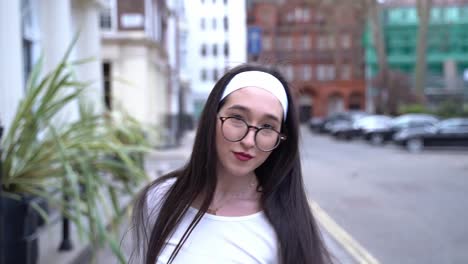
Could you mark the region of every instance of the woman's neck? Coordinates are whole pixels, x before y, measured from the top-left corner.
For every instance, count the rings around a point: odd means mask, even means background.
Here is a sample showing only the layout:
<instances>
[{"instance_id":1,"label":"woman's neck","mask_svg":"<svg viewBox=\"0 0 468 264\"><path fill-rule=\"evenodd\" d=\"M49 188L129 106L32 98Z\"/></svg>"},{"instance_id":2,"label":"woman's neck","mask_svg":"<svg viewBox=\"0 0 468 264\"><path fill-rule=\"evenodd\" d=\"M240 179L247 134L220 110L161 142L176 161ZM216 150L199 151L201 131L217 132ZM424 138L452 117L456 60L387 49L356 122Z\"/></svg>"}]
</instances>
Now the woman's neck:
<instances>
[{"instance_id":1,"label":"woman's neck","mask_svg":"<svg viewBox=\"0 0 468 264\"><path fill-rule=\"evenodd\" d=\"M244 196L249 197L255 194L257 189L258 183L256 176L253 172L244 176L236 175L232 175L228 173L218 169L217 180L217 185L215 191L215 196L219 196L217 197L220 198L227 196Z\"/></svg>"}]
</instances>

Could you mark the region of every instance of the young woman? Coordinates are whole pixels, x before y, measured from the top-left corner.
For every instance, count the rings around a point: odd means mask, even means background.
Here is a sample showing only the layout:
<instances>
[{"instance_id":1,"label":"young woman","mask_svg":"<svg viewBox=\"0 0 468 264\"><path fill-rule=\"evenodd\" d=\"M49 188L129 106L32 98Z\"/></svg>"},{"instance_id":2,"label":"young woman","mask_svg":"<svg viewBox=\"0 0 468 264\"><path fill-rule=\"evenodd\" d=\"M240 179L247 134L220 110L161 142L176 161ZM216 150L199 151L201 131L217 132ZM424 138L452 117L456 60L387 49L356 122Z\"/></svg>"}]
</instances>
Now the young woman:
<instances>
[{"instance_id":1,"label":"young woman","mask_svg":"<svg viewBox=\"0 0 468 264\"><path fill-rule=\"evenodd\" d=\"M146 264L163 263L276 263L288 264L331 263L308 204L303 184L298 146L298 135L299 131L296 111L288 85L278 72L262 66L243 65L229 71L217 82L209 96L200 120L190 160L184 167L160 178L144 189L135 205L133 219L137 243L131 260Z\"/></svg>"}]
</instances>

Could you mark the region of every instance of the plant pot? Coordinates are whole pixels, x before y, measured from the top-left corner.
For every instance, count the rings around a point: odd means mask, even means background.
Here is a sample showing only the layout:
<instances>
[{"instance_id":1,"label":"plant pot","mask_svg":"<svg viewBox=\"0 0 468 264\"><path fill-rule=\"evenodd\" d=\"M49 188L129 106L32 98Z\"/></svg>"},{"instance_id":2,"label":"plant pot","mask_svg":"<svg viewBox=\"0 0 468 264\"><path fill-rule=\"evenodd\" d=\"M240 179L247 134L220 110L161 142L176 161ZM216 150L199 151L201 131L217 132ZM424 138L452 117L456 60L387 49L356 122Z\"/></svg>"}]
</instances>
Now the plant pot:
<instances>
[{"instance_id":1,"label":"plant pot","mask_svg":"<svg viewBox=\"0 0 468 264\"><path fill-rule=\"evenodd\" d=\"M21 200L16 200L9 198L0 196L1 207L2 209L1 219L2 226L0 226L0 264L7 264L11 263L20 264L36 264L38 261L38 238L33 238L38 228L41 216L32 208L31 203L32 197L28 196L22 196Z\"/></svg>"}]
</instances>

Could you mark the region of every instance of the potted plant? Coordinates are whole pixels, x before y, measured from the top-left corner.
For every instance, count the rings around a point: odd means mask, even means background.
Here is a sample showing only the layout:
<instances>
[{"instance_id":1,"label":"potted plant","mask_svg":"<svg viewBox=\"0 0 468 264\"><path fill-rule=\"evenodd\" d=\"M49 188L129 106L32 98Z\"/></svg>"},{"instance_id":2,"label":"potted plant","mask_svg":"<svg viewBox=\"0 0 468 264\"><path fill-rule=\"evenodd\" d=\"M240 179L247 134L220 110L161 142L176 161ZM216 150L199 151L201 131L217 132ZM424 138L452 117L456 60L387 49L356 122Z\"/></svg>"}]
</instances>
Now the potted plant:
<instances>
[{"instance_id":1,"label":"potted plant","mask_svg":"<svg viewBox=\"0 0 468 264\"><path fill-rule=\"evenodd\" d=\"M71 221L75 224L80 234L99 247L108 243L122 264L126 262L111 232L107 229L105 219L117 219L124 214L118 204L118 196L135 193L137 184L147 179L142 164L142 154L148 150L141 126L134 120L122 114L119 119L112 114L98 114L83 101L83 92L90 84L74 81L73 64L68 62L73 43L55 69L41 78L41 58L32 72L27 84L27 92L19 107L12 123L4 134L1 144L3 150L0 156L1 168L0 194L1 218L0 252L4 263L37 263L37 239L28 237L35 232L39 218L47 219L47 213L37 201L45 201L51 207L56 208ZM67 107L79 101L80 116L75 120L63 121ZM52 191L59 195L51 195ZM108 209L105 204L111 204Z\"/></svg>"}]
</instances>

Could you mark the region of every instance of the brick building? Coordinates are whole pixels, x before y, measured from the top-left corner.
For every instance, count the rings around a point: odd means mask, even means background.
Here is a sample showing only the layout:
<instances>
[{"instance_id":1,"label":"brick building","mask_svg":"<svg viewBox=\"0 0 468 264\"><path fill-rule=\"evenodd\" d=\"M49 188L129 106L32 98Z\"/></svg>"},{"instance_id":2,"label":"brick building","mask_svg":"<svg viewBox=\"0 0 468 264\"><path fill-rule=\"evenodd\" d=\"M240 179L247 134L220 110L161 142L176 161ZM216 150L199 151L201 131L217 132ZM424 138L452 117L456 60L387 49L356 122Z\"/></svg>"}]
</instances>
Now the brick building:
<instances>
[{"instance_id":1,"label":"brick building","mask_svg":"<svg viewBox=\"0 0 468 264\"><path fill-rule=\"evenodd\" d=\"M248 2L247 8L248 16L248 61L257 61L261 63L275 64L285 76L292 86L300 108L300 115L301 121L307 121L311 116L322 117L336 112L365 109L365 91L364 60L362 42L363 25L365 16L359 14L359 8L351 4L327 6L312 0L270 1L253 0Z\"/></svg>"}]
</instances>

